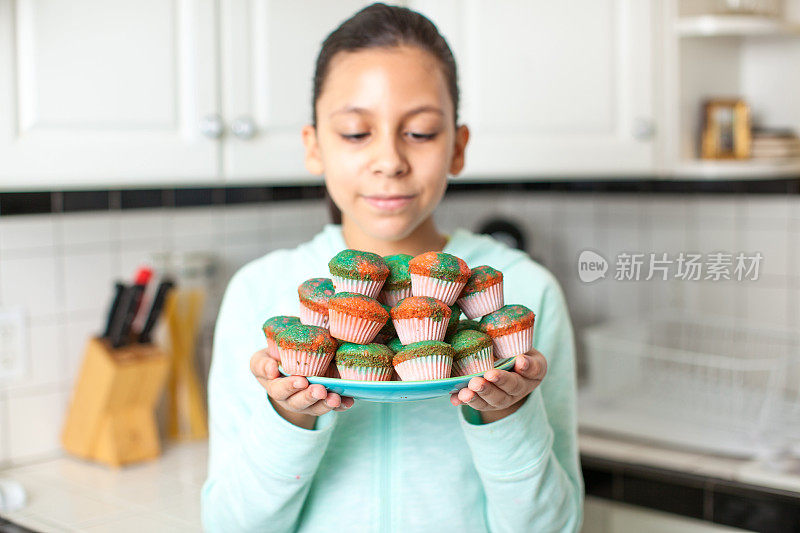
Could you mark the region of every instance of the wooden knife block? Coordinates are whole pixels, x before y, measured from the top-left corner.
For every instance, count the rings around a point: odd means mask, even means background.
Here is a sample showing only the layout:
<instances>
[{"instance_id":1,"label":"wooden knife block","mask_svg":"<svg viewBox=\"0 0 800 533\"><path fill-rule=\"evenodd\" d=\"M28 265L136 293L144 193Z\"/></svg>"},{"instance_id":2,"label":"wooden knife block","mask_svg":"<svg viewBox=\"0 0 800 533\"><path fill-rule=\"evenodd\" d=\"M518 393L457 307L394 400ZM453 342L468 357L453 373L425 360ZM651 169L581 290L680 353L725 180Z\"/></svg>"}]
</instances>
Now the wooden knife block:
<instances>
[{"instance_id":1,"label":"wooden knife block","mask_svg":"<svg viewBox=\"0 0 800 533\"><path fill-rule=\"evenodd\" d=\"M72 454L118 467L124 464L155 458L161 454L157 422L153 413L163 390L170 366L170 357L154 345L136 344L114 349L103 339L91 338L87 345L61 437L63 447Z\"/></svg>"}]
</instances>

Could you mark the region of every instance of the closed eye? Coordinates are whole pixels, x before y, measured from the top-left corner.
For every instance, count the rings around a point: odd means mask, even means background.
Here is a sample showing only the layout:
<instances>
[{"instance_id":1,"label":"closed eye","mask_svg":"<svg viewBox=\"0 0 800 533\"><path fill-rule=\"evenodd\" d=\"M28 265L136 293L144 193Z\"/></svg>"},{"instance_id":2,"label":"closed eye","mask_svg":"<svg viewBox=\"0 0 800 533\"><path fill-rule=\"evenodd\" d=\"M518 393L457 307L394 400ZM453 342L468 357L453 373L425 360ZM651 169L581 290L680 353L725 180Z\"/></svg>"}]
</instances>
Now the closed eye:
<instances>
[{"instance_id":1,"label":"closed eye","mask_svg":"<svg viewBox=\"0 0 800 533\"><path fill-rule=\"evenodd\" d=\"M426 134L414 133L412 132L408 134L415 140L429 140L433 139L436 135L436 133L430 134Z\"/></svg>"},{"instance_id":2,"label":"closed eye","mask_svg":"<svg viewBox=\"0 0 800 533\"><path fill-rule=\"evenodd\" d=\"M342 134L341 136L344 138L348 140L360 140L367 136L369 134L367 133L358 133L356 134Z\"/></svg>"}]
</instances>

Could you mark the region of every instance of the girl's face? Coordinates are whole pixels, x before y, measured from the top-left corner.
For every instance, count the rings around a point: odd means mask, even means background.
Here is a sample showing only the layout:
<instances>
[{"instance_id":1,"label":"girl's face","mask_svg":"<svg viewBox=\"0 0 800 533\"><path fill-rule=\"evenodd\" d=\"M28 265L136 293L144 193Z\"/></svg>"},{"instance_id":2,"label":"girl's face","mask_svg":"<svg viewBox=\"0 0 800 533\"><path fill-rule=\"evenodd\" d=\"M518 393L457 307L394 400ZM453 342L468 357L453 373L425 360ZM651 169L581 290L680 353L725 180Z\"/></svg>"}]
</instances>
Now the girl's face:
<instances>
[{"instance_id":1,"label":"girl's face","mask_svg":"<svg viewBox=\"0 0 800 533\"><path fill-rule=\"evenodd\" d=\"M464 166L464 151L469 135L466 126L455 127L452 102L439 63L432 55L416 47L373 48L355 52L342 52L333 57L321 94L316 104L317 128L309 125L303 129L307 169L316 175L324 174L328 193L342 212L344 224L354 224L366 235L378 240L395 241L405 238L430 217L444 194L447 184L447 174L458 174Z\"/></svg>"}]
</instances>

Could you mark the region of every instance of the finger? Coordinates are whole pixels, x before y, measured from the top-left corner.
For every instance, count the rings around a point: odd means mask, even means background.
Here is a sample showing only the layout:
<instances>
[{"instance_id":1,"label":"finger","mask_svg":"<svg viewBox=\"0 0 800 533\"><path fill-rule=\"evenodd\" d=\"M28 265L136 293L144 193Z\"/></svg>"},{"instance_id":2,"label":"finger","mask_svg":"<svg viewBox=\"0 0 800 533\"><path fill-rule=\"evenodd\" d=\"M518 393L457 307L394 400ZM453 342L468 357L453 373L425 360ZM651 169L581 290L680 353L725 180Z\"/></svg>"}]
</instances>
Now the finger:
<instances>
[{"instance_id":1,"label":"finger","mask_svg":"<svg viewBox=\"0 0 800 533\"><path fill-rule=\"evenodd\" d=\"M498 408L507 406L514 399L509 394L481 377L473 377L468 384L469 389L474 392L490 406Z\"/></svg>"},{"instance_id":2,"label":"finger","mask_svg":"<svg viewBox=\"0 0 800 533\"><path fill-rule=\"evenodd\" d=\"M342 411L346 410L350 408L354 405L354 399L351 397L342 396L341 398L341 402L340 406L335 409L337 411Z\"/></svg>"},{"instance_id":3,"label":"finger","mask_svg":"<svg viewBox=\"0 0 800 533\"><path fill-rule=\"evenodd\" d=\"M318 401L327 399L327 391L322 385L316 384L312 384L305 389L290 396L286 401L291 408L297 411L307 410Z\"/></svg>"},{"instance_id":4,"label":"finger","mask_svg":"<svg viewBox=\"0 0 800 533\"><path fill-rule=\"evenodd\" d=\"M302 376L290 376L292 377L278 378L270 381L266 384L268 395L277 401L286 401L291 397L301 391L307 390L308 382L306 378Z\"/></svg>"},{"instance_id":5,"label":"finger","mask_svg":"<svg viewBox=\"0 0 800 533\"><path fill-rule=\"evenodd\" d=\"M328 406L333 409L338 408L341 404L341 398L338 393L328 392L325 401Z\"/></svg>"},{"instance_id":6,"label":"finger","mask_svg":"<svg viewBox=\"0 0 800 533\"><path fill-rule=\"evenodd\" d=\"M519 373L493 369L488 371L484 374L484 378L502 391L511 396L517 396L523 393L526 388L525 380Z\"/></svg>"},{"instance_id":7,"label":"finger","mask_svg":"<svg viewBox=\"0 0 800 533\"><path fill-rule=\"evenodd\" d=\"M483 410L490 406L476 393L467 387L465 387L459 391L458 395L458 399L469 406L479 410Z\"/></svg>"},{"instance_id":8,"label":"finger","mask_svg":"<svg viewBox=\"0 0 800 533\"><path fill-rule=\"evenodd\" d=\"M451 403L455 406L461 405L463 404L458 397L458 393L451 393L450 398Z\"/></svg>"},{"instance_id":9,"label":"finger","mask_svg":"<svg viewBox=\"0 0 800 533\"><path fill-rule=\"evenodd\" d=\"M261 369L263 366L263 361L266 359L270 359L266 349L263 349L256 352L251 356L250 363L250 367L251 373L257 376L261 374Z\"/></svg>"},{"instance_id":10,"label":"finger","mask_svg":"<svg viewBox=\"0 0 800 533\"><path fill-rule=\"evenodd\" d=\"M540 381L545 377L547 369L547 363L545 357L537 351L533 350L525 354L517 357L515 364L515 371L523 377L532 380Z\"/></svg>"}]
</instances>

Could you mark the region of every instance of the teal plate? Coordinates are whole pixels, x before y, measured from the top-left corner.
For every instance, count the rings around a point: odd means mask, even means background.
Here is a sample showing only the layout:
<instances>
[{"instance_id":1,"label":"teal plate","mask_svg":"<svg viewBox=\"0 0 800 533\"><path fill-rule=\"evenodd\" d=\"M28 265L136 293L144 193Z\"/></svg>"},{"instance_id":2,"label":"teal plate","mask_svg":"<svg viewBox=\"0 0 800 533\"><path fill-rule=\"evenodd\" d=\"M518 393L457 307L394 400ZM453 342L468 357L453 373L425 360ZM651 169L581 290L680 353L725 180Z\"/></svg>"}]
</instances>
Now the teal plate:
<instances>
[{"instance_id":1,"label":"teal plate","mask_svg":"<svg viewBox=\"0 0 800 533\"><path fill-rule=\"evenodd\" d=\"M323 385L327 390L359 400L387 403L392 402L402 402L429 399L451 394L467 386L471 378L482 374L478 373L469 375L437 380L423 381L383 381L379 382L351 380L314 376L307 377L309 383ZM494 367L505 371L513 368L515 357L497 360ZM284 376L288 376L281 367L278 368Z\"/></svg>"}]
</instances>

